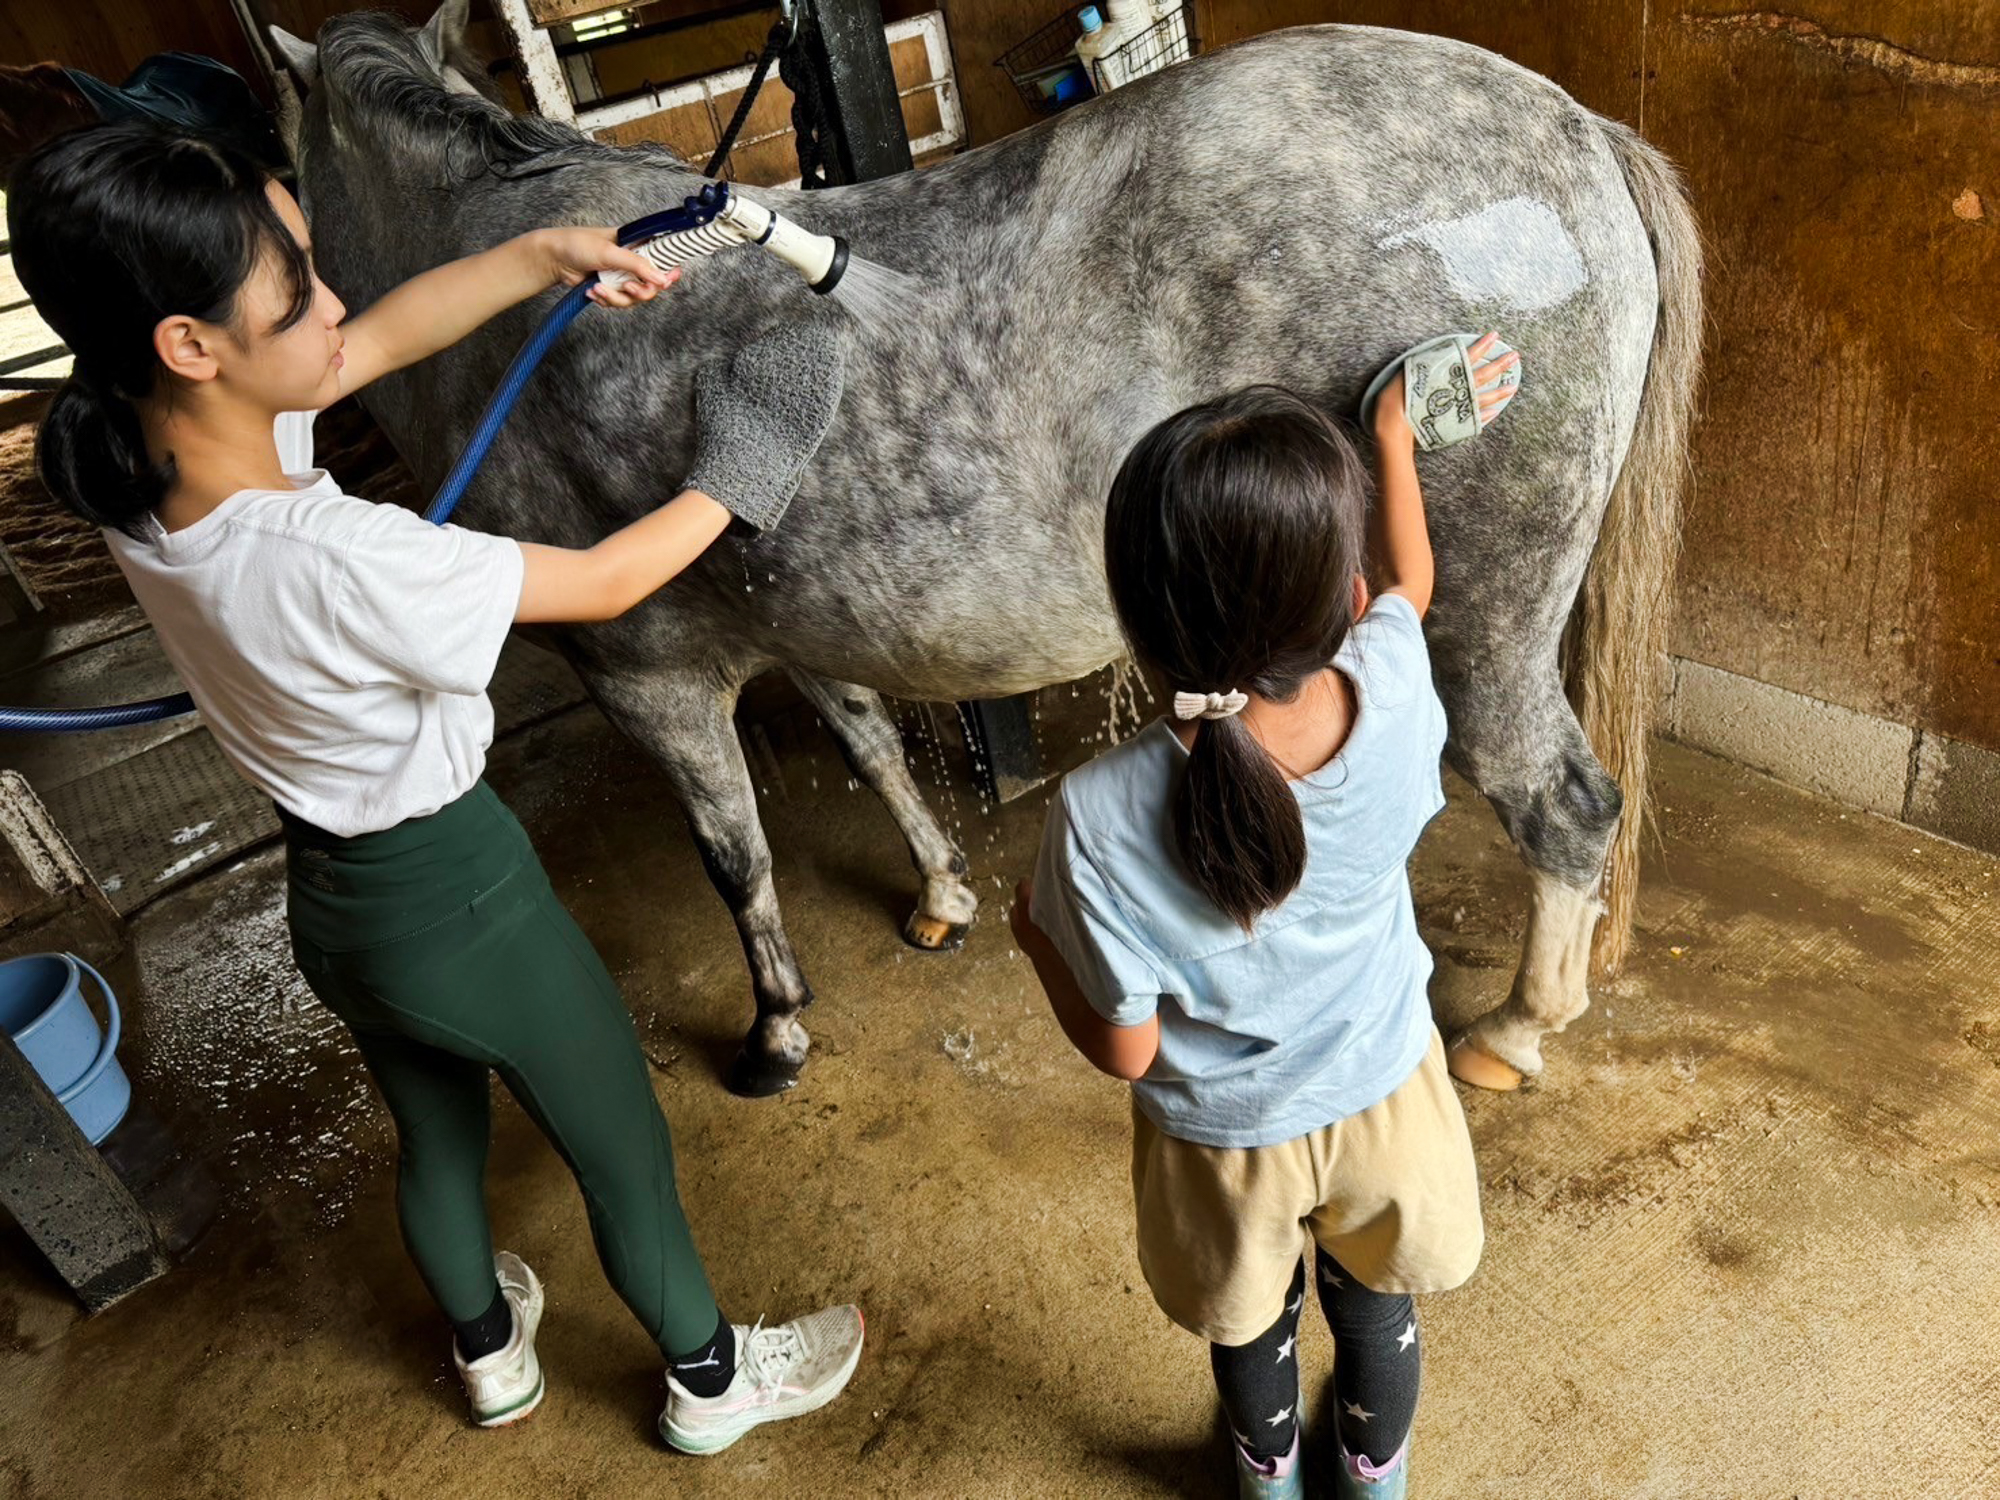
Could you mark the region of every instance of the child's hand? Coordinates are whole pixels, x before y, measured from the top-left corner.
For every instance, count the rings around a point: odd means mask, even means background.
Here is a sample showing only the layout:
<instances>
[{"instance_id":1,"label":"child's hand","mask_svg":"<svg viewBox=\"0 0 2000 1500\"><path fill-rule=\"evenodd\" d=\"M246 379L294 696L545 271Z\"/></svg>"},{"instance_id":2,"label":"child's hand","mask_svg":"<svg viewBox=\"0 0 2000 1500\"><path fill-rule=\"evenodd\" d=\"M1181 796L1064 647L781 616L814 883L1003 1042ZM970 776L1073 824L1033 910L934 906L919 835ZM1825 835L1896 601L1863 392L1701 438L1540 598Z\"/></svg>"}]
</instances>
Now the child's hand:
<instances>
[{"instance_id":1,"label":"child's hand","mask_svg":"<svg viewBox=\"0 0 2000 1500\"><path fill-rule=\"evenodd\" d=\"M1501 385L1502 377L1521 363L1519 353L1511 350L1497 359L1488 358L1499 338L1496 332L1488 332L1467 350L1481 427L1492 421L1516 392L1519 384ZM1407 418L1404 374L1399 370L1375 401L1373 423L1378 446L1386 452L1399 452L1413 449L1414 435Z\"/></svg>"},{"instance_id":2,"label":"child's hand","mask_svg":"<svg viewBox=\"0 0 2000 1500\"><path fill-rule=\"evenodd\" d=\"M1499 337L1495 331L1487 333L1467 350L1467 357L1471 366L1481 428L1491 422L1518 391L1518 376L1514 385L1501 385L1501 378L1520 364L1520 353L1511 350L1497 360L1488 358Z\"/></svg>"},{"instance_id":3,"label":"child's hand","mask_svg":"<svg viewBox=\"0 0 2000 1500\"><path fill-rule=\"evenodd\" d=\"M547 278L571 287L601 271L621 271L629 278L612 287L600 283L588 293L592 300L606 307L625 308L649 301L679 280L679 268L665 273L645 257L616 243L614 228L561 228L538 231L528 237L547 268Z\"/></svg>"}]
</instances>

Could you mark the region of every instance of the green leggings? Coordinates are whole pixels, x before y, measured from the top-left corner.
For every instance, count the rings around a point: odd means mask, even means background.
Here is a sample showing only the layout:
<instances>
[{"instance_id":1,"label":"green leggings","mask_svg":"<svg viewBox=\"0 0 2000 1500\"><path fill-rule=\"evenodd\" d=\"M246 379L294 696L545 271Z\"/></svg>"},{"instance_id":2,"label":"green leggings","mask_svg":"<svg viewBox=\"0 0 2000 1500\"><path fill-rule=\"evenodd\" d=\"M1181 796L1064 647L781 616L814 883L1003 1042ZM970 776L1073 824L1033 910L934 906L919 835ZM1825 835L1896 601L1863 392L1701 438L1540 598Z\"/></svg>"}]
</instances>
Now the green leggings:
<instances>
[{"instance_id":1,"label":"green leggings","mask_svg":"<svg viewBox=\"0 0 2000 1500\"><path fill-rule=\"evenodd\" d=\"M496 1291L483 1181L489 1134L489 1070L493 1070L566 1161L583 1193L601 1262L612 1285L668 1357L701 1348L715 1333L720 1316L678 1200L671 1143L626 1006L598 955L556 897L523 829L483 781L449 807L378 833L342 839L286 817L290 916L295 958L314 993L347 1025L395 1120L400 1140L398 1207L405 1243L437 1303L451 1321L468 1322L488 1310Z\"/></svg>"}]
</instances>

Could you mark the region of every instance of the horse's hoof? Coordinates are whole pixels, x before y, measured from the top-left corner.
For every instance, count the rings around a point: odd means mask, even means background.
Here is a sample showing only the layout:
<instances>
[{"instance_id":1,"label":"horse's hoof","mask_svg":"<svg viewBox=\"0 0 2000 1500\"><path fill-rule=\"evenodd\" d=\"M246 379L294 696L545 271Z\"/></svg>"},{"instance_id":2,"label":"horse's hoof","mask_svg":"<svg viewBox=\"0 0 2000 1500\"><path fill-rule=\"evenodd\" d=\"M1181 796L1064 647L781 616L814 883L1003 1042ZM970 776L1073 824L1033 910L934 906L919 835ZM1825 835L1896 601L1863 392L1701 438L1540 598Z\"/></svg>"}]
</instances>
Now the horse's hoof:
<instances>
[{"instance_id":1,"label":"horse's hoof","mask_svg":"<svg viewBox=\"0 0 2000 1500\"><path fill-rule=\"evenodd\" d=\"M1460 1037L1451 1044L1447 1054L1448 1068L1453 1077L1469 1085L1494 1092L1510 1092L1519 1089L1524 1081L1524 1075L1512 1066L1480 1048L1465 1037Z\"/></svg>"},{"instance_id":2,"label":"horse's hoof","mask_svg":"<svg viewBox=\"0 0 2000 1500\"><path fill-rule=\"evenodd\" d=\"M771 1097L791 1089L798 1083L798 1071L757 1058L747 1049L741 1049L733 1060L726 1079L726 1086L730 1092L740 1097L753 1098Z\"/></svg>"},{"instance_id":3,"label":"horse's hoof","mask_svg":"<svg viewBox=\"0 0 2000 1500\"><path fill-rule=\"evenodd\" d=\"M906 923L903 934L905 941L911 946L923 951L934 952L954 952L964 948L972 923L955 923L927 916L919 911L913 914Z\"/></svg>"}]
</instances>

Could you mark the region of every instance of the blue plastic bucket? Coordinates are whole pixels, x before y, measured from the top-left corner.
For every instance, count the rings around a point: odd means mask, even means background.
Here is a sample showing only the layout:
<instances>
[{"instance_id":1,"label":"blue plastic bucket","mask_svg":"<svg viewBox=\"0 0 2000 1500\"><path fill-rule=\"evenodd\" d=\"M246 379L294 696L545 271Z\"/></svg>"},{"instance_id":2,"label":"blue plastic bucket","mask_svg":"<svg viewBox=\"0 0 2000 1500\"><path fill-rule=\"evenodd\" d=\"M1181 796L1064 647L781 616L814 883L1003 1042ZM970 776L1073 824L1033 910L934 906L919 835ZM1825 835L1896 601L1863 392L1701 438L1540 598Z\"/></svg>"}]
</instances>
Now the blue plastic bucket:
<instances>
[{"instance_id":1,"label":"blue plastic bucket","mask_svg":"<svg viewBox=\"0 0 2000 1500\"><path fill-rule=\"evenodd\" d=\"M116 996L103 978L85 962L69 954L36 954L0 963L0 1023L93 1145L102 1141L125 1116L131 1097L130 1082L114 1055L122 1025ZM95 980L107 1007L110 1029L102 1033L84 998L81 981L85 973Z\"/></svg>"}]
</instances>

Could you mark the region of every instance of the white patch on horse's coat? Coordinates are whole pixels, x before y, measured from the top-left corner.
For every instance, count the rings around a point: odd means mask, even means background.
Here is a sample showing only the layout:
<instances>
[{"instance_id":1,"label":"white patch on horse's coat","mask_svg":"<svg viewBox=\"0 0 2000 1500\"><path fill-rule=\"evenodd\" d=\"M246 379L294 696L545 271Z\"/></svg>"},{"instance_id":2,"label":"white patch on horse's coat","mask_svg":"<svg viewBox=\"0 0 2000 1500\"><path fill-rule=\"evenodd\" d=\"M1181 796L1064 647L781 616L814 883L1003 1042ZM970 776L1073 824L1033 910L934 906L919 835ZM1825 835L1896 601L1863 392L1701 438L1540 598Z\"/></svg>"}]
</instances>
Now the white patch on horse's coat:
<instances>
[{"instance_id":1,"label":"white patch on horse's coat","mask_svg":"<svg viewBox=\"0 0 2000 1500\"><path fill-rule=\"evenodd\" d=\"M1557 305L1574 295L1589 279L1581 254L1556 212L1541 200L1518 196L1498 201L1460 218L1429 223L1379 239L1377 247L1390 250L1415 241L1435 252L1454 291L1467 302L1503 306L1519 311L1537 311Z\"/></svg>"}]
</instances>

